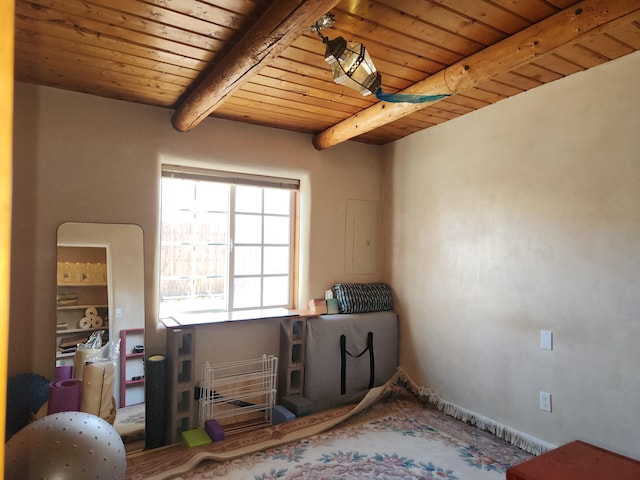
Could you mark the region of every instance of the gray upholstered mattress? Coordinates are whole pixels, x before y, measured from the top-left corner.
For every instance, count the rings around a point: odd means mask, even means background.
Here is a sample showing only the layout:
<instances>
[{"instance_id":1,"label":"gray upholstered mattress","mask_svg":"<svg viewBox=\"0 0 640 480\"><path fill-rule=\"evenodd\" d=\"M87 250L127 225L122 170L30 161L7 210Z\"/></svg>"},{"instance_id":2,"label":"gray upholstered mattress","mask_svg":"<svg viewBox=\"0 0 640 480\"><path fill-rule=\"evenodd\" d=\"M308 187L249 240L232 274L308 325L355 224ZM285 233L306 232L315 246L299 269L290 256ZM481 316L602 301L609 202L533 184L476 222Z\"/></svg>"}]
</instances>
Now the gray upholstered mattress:
<instances>
[{"instance_id":1,"label":"gray upholstered mattress","mask_svg":"<svg viewBox=\"0 0 640 480\"><path fill-rule=\"evenodd\" d=\"M367 349L367 338L370 331L373 335L372 340L374 355L374 371L373 386L381 385L396 372L398 364L397 314L392 311L367 313L324 315L308 319L305 361L305 376L304 397L312 401L314 411L358 400L367 392L370 382L370 358L368 350L356 359L346 354L344 381L342 381L341 336L345 335L345 347L348 352L355 356Z\"/></svg>"}]
</instances>

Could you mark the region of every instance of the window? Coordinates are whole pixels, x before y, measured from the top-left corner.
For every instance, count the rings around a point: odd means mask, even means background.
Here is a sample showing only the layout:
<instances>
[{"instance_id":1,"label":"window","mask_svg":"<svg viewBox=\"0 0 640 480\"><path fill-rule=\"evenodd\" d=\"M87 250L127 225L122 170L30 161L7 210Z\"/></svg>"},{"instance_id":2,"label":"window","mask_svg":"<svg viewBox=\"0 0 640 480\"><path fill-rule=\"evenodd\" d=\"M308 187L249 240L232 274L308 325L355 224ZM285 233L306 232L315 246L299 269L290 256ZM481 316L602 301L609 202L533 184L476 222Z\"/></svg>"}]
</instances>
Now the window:
<instances>
[{"instance_id":1,"label":"window","mask_svg":"<svg viewBox=\"0 0 640 480\"><path fill-rule=\"evenodd\" d=\"M291 308L293 304L293 275L295 248L295 221L298 181L206 171L176 167L164 167L162 180L161 219L160 315L164 317L180 312L207 311L231 311L280 307Z\"/></svg>"}]
</instances>

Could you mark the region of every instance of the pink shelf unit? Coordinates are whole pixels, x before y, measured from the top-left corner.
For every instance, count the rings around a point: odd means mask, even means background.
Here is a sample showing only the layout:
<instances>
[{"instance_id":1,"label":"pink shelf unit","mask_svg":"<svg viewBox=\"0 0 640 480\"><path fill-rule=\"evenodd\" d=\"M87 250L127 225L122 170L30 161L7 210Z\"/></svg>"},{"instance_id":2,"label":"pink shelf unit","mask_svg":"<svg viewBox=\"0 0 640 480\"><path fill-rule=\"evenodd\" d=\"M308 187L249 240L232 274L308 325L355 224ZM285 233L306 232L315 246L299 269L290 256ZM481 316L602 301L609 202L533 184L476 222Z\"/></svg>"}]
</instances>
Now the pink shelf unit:
<instances>
[{"instance_id":1,"label":"pink shelf unit","mask_svg":"<svg viewBox=\"0 0 640 480\"><path fill-rule=\"evenodd\" d=\"M131 373L127 373L127 368L132 361L143 361L145 352L137 353L133 351L134 345L128 344L127 337L133 335L144 335L144 328L135 328L133 329L124 329L120 331L120 391L120 407L130 406L127 403L127 392L130 387L137 386L144 386L144 376L135 379L131 378ZM139 368L138 371L143 371L143 368Z\"/></svg>"}]
</instances>

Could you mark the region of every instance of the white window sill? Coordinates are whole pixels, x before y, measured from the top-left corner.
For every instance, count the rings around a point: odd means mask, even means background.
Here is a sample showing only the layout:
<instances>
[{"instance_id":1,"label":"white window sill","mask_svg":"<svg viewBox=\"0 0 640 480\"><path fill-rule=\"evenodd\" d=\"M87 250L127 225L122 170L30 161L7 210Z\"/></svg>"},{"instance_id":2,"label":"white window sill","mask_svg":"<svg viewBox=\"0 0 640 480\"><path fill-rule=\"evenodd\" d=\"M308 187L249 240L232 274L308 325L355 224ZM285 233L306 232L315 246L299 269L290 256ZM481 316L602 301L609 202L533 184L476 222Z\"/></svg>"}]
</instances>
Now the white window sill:
<instances>
[{"instance_id":1,"label":"white window sill","mask_svg":"<svg viewBox=\"0 0 640 480\"><path fill-rule=\"evenodd\" d=\"M244 321L266 319L273 319L304 315L307 312L303 312L296 310L290 310L283 308L270 308L272 309L251 310L232 312L204 312L175 314L170 317L161 318L161 321L166 328L174 328L203 325L213 324L237 321Z\"/></svg>"}]
</instances>

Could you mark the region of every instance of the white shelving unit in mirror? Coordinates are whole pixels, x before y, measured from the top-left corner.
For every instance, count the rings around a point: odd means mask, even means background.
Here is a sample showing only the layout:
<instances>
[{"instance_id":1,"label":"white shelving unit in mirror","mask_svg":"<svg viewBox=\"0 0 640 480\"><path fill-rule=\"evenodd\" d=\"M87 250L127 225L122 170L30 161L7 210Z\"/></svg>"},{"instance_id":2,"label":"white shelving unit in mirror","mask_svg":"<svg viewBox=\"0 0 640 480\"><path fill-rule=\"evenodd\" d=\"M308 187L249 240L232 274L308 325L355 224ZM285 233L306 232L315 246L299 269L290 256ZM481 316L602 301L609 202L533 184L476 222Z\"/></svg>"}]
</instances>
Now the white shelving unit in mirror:
<instances>
[{"instance_id":1,"label":"white shelving unit in mirror","mask_svg":"<svg viewBox=\"0 0 640 480\"><path fill-rule=\"evenodd\" d=\"M90 335L97 330L104 330L102 339L105 344L109 339L109 287L107 275L107 249L103 247L63 246L58 246L56 316L56 353L57 365L71 364L77 344L86 342ZM66 357L70 359L65 362Z\"/></svg>"},{"instance_id":2,"label":"white shelving unit in mirror","mask_svg":"<svg viewBox=\"0 0 640 480\"><path fill-rule=\"evenodd\" d=\"M114 348L121 342L120 331L131 329L144 329L145 320L144 301L144 263L143 232L140 226L131 224L66 222L59 225L57 232L58 259L56 335L56 366L66 366L74 364L73 348L97 330L103 330L102 344L111 343ZM120 384L121 376L116 374L113 383L113 393L118 409L120 405L121 389L128 388L126 404L144 402L144 382L132 389ZM142 369L143 357L134 359L133 365L127 367L127 376L136 377L144 375ZM129 339L134 344L144 344L144 333ZM59 350L62 344L71 348L69 352ZM108 353L111 359L116 352L109 347ZM120 358L118 354L114 359L120 370ZM140 366L140 372L135 371Z\"/></svg>"}]
</instances>

